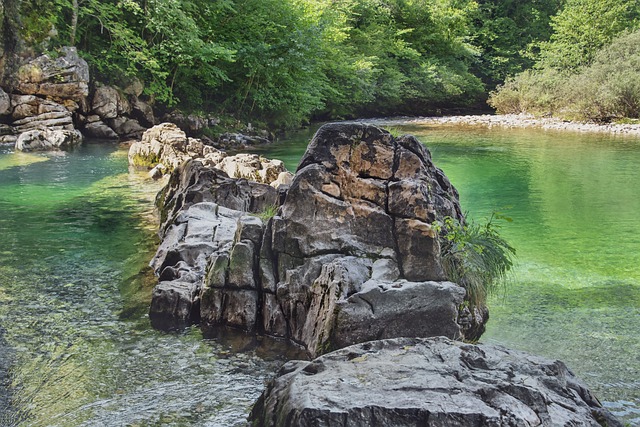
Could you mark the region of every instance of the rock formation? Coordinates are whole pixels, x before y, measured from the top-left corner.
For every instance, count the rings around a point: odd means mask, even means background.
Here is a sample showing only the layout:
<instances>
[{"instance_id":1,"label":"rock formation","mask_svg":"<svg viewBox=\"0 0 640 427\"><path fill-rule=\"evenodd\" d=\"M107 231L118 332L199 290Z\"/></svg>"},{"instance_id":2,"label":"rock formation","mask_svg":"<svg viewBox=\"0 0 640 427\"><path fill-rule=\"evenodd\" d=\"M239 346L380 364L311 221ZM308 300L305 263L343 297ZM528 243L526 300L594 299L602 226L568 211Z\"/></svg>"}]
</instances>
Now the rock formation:
<instances>
[{"instance_id":1,"label":"rock formation","mask_svg":"<svg viewBox=\"0 0 640 427\"><path fill-rule=\"evenodd\" d=\"M277 377L270 383L252 410L249 421L258 426L300 427L324 425L383 426L570 426L622 426L562 362L549 360L496 346L466 344L438 337L434 338L400 338L354 345L320 357L312 361L295 361L286 363Z\"/></svg>"},{"instance_id":2,"label":"rock formation","mask_svg":"<svg viewBox=\"0 0 640 427\"><path fill-rule=\"evenodd\" d=\"M449 216L462 220L457 192L442 172L432 164L429 151L413 137L396 138L376 127L362 124L330 124L322 127L309 145L283 202L283 189L280 195L248 181L229 178L220 171L192 164L175 170L163 199L162 208L164 241L152 264L162 281L154 292L151 319L176 319L177 326L197 320L207 332L226 326L287 339L302 346L312 355L364 341L401 336L426 336L443 335L456 339L477 339L482 332L487 313L477 309L472 316L466 306L464 288L447 281L441 264L438 235L431 223ZM274 217L264 223L246 214L276 203L281 205ZM202 289L200 293L164 283L165 279L187 281ZM257 191L262 203L249 202ZM179 294L183 303L177 304L174 297Z\"/></svg>"},{"instance_id":3,"label":"rock formation","mask_svg":"<svg viewBox=\"0 0 640 427\"><path fill-rule=\"evenodd\" d=\"M83 102L88 95L89 69L86 61L79 57L74 47L62 47L59 56L54 58L49 55L42 55L19 67L15 89L18 93L37 95L43 97L48 97L62 103L71 100L77 103Z\"/></svg>"},{"instance_id":4,"label":"rock formation","mask_svg":"<svg viewBox=\"0 0 640 427\"><path fill-rule=\"evenodd\" d=\"M88 92L89 73L87 63L77 55L75 48L62 48L59 56L42 55L21 65L12 78L11 95L0 96L0 114L5 116L5 123L0 130L0 143L17 143L19 139L22 143L16 146L17 150L27 146L33 147L37 146L41 149L65 149L77 145L79 135L75 130L73 115L85 105ZM25 145L25 141L41 141L35 145L30 143Z\"/></svg>"},{"instance_id":5,"label":"rock formation","mask_svg":"<svg viewBox=\"0 0 640 427\"><path fill-rule=\"evenodd\" d=\"M151 169L153 170L152 176L163 175L172 171L185 161L189 159L199 159L203 164L223 171L232 178L244 178L267 184L277 181L281 173L288 174L284 165L280 160L270 160L254 154L240 154L231 156L211 146L204 144L202 140L189 137L179 127L172 123L162 123L151 128L144 133L141 140L133 143L129 151L129 162L132 166Z\"/></svg>"}]
</instances>

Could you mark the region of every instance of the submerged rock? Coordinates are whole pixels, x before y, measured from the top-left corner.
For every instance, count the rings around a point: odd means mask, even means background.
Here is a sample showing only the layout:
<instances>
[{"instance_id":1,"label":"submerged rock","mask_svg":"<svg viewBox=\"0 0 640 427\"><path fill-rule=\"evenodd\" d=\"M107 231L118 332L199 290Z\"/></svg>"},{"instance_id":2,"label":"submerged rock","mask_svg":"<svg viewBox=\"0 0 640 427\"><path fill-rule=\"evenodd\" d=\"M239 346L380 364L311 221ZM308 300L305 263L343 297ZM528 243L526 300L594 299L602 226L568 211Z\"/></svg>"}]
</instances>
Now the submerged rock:
<instances>
[{"instance_id":1,"label":"submerged rock","mask_svg":"<svg viewBox=\"0 0 640 427\"><path fill-rule=\"evenodd\" d=\"M324 425L375 426L573 426L622 426L562 362L550 360L497 346L464 344L442 337L432 338L403 338L369 342L344 348L311 361L292 361L284 365L279 374L267 387L249 415L249 422L260 426L299 427Z\"/></svg>"}]
</instances>

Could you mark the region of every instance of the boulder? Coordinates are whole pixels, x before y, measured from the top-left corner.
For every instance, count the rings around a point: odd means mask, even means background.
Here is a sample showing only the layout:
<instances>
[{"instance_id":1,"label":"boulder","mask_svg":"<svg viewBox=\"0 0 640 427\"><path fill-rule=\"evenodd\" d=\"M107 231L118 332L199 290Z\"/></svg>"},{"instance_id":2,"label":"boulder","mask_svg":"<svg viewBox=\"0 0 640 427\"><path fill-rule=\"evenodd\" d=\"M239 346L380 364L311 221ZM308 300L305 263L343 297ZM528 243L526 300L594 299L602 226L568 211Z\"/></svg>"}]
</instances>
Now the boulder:
<instances>
[{"instance_id":1,"label":"boulder","mask_svg":"<svg viewBox=\"0 0 640 427\"><path fill-rule=\"evenodd\" d=\"M597 426L622 427L621 423L613 417L563 363L496 346L464 344L441 337L431 338L402 338L368 342L348 347L309 361L292 361L284 365L277 376L268 386L254 406L249 418L252 425L286 427L347 425L352 426L544 426Z\"/></svg>"},{"instance_id":2,"label":"boulder","mask_svg":"<svg viewBox=\"0 0 640 427\"><path fill-rule=\"evenodd\" d=\"M16 150L28 152L29 151L69 150L82 143L82 136L78 130L55 130L45 129L43 130L33 130L22 133L18 138L15 146Z\"/></svg>"},{"instance_id":3,"label":"boulder","mask_svg":"<svg viewBox=\"0 0 640 427\"><path fill-rule=\"evenodd\" d=\"M102 139L115 140L120 139L118 135L114 130L101 120L99 116L95 115L87 117L87 122L83 129L83 134L89 138Z\"/></svg>"},{"instance_id":4,"label":"boulder","mask_svg":"<svg viewBox=\"0 0 640 427\"><path fill-rule=\"evenodd\" d=\"M87 63L77 55L76 47L62 47L57 58L46 54L38 57L21 66L18 70L15 90L20 93L50 97L57 100L69 99L81 102L88 94L89 70Z\"/></svg>"},{"instance_id":5,"label":"boulder","mask_svg":"<svg viewBox=\"0 0 640 427\"><path fill-rule=\"evenodd\" d=\"M119 137L124 138L140 138L141 136L146 130L145 128L141 126L137 120L121 116L112 119L108 119L107 121L112 129Z\"/></svg>"},{"instance_id":6,"label":"boulder","mask_svg":"<svg viewBox=\"0 0 640 427\"><path fill-rule=\"evenodd\" d=\"M147 103L141 100L137 96L133 96L131 101L132 111L132 116L137 119L140 124L147 127L151 127L155 125L156 121L152 107Z\"/></svg>"},{"instance_id":7,"label":"boulder","mask_svg":"<svg viewBox=\"0 0 640 427\"><path fill-rule=\"evenodd\" d=\"M91 106L93 113L99 116L103 120L110 119L114 119L120 116L131 114L131 106L126 97L121 91L114 87L110 86L98 86L93 95Z\"/></svg>"},{"instance_id":8,"label":"boulder","mask_svg":"<svg viewBox=\"0 0 640 427\"><path fill-rule=\"evenodd\" d=\"M194 114L185 115L185 114L177 110L176 110L166 114L161 118L165 122L169 122L174 124L185 131L187 135L192 137L199 136L204 128L208 126L208 119Z\"/></svg>"},{"instance_id":9,"label":"boulder","mask_svg":"<svg viewBox=\"0 0 640 427\"><path fill-rule=\"evenodd\" d=\"M463 317L466 294L464 288L447 281L441 264L439 238L431 224L448 216L463 220L456 191L440 170L433 165L429 151L413 137L394 138L387 132L375 127L361 124L330 124L322 127L315 135L301 161L284 203L271 222L271 233L264 237L263 250L273 261L273 267L261 276L265 282L275 282L275 297L287 323L288 337L314 355L362 341L401 336L427 336L442 335L456 339L477 339L483 331L487 317ZM271 317L270 307L263 307L264 316ZM265 324L264 329L267 334L278 335ZM202 321L206 326L209 320L203 315ZM272 292L263 286L265 294Z\"/></svg>"}]
</instances>

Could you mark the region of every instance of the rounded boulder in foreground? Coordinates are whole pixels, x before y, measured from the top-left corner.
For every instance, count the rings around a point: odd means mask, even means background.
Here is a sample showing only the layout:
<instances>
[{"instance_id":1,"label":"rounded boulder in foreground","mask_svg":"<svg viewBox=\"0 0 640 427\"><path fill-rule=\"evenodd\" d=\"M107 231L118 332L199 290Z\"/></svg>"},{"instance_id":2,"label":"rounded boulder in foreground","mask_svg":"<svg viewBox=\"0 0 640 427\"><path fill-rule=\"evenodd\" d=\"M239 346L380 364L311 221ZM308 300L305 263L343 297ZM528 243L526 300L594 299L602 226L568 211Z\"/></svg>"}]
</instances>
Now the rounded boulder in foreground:
<instances>
[{"instance_id":1,"label":"rounded boulder in foreground","mask_svg":"<svg viewBox=\"0 0 640 427\"><path fill-rule=\"evenodd\" d=\"M431 338L402 338L362 343L327 354L309 362L297 361L287 363L276 378L268 386L254 407L249 419L256 426L399 426L622 426L597 400L563 363L496 346L466 344L441 337Z\"/></svg>"}]
</instances>

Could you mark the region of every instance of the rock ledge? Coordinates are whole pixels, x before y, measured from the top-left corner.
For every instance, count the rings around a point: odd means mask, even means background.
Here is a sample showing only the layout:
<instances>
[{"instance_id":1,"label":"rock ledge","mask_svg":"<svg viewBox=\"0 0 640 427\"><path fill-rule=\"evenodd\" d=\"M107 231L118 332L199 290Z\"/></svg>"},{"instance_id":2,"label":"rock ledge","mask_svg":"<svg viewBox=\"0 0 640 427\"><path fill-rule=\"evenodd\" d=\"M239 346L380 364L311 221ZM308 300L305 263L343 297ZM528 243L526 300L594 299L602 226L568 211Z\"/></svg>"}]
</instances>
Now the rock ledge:
<instances>
[{"instance_id":1,"label":"rock ledge","mask_svg":"<svg viewBox=\"0 0 640 427\"><path fill-rule=\"evenodd\" d=\"M441 337L431 338L402 338L362 343L327 354L312 361L292 361L284 365L277 378L272 381L254 406L248 420L257 426L428 426L604 426L615 427L622 426L599 402L563 363L496 346L464 344Z\"/></svg>"}]
</instances>

